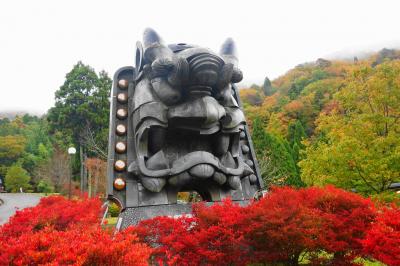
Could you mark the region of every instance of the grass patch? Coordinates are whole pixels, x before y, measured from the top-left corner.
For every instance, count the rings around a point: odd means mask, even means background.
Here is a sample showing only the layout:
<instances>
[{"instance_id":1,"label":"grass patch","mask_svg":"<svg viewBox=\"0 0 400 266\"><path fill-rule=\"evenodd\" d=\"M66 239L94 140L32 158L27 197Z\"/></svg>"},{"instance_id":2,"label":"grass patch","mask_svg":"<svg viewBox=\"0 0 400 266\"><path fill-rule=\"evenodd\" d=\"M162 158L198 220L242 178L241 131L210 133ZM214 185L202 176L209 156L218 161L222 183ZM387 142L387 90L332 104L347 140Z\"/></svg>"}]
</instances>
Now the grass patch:
<instances>
[{"instance_id":1,"label":"grass patch","mask_svg":"<svg viewBox=\"0 0 400 266\"><path fill-rule=\"evenodd\" d=\"M118 219L118 217L109 217L105 219L105 222L107 223L103 224L104 229L105 228L114 228L116 226Z\"/></svg>"},{"instance_id":2,"label":"grass patch","mask_svg":"<svg viewBox=\"0 0 400 266\"><path fill-rule=\"evenodd\" d=\"M355 263L359 263L364 266L383 266L387 265L378 261L360 258L358 258L354 260ZM299 265L309 265L310 263L310 259L309 261L310 254L308 253L304 253L299 259ZM323 251L323 252L318 253L318 257L323 258L332 258L334 254L330 254Z\"/></svg>"}]
</instances>

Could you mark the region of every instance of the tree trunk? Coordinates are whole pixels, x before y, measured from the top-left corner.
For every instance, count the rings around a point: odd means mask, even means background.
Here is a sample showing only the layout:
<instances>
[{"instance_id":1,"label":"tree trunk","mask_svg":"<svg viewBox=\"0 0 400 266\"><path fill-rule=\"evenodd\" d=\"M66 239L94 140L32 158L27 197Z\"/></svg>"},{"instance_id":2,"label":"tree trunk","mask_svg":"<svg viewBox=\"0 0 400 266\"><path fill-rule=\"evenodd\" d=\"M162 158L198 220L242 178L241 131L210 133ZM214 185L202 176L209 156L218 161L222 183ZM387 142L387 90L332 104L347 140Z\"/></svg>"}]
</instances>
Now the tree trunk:
<instances>
[{"instance_id":1,"label":"tree trunk","mask_svg":"<svg viewBox=\"0 0 400 266\"><path fill-rule=\"evenodd\" d=\"M99 177L99 172L96 172L96 175L94 176L95 180L94 178L93 194L95 196L97 195L98 185L99 181L98 183Z\"/></svg>"},{"instance_id":2,"label":"tree trunk","mask_svg":"<svg viewBox=\"0 0 400 266\"><path fill-rule=\"evenodd\" d=\"M83 185L84 187L83 192L87 191L88 187L88 171L86 165L87 155L85 149L83 149L83 181L84 179Z\"/></svg>"},{"instance_id":3,"label":"tree trunk","mask_svg":"<svg viewBox=\"0 0 400 266\"><path fill-rule=\"evenodd\" d=\"M92 184L91 186L92 182L92 177L91 173L88 173L88 195L90 199L92 196Z\"/></svg>"},{"instance_id":4,"label":"tree trunk","mask_svg":"<svg viewBox=\"0 0 400 266\"><path fill-rule=\"evenodd\" d=\"M84 168L83 153L83 149L81 144L79 147L80 164L80 189L83 193L84 189Z\"/></svg>"}]
</instances>

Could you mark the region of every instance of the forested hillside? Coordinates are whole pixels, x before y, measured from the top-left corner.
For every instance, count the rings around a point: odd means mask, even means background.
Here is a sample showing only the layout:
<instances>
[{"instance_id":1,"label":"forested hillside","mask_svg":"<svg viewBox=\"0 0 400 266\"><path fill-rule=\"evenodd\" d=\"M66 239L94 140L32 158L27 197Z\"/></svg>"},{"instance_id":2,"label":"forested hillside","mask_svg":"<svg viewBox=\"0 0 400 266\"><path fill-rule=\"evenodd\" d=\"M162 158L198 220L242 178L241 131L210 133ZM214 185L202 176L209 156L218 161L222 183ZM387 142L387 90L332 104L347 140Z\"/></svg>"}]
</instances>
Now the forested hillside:
<instances>
[{"instance_id":1,"label":"forested hillside","mask_svg":"<svg viewBox=\"0 0 400 266\"><path fill-rule=\"evenodd\" d=\"M254 85L240 92L248 120L252 129L254 141L264 178L267 184L286 184L298 186L333 184L340 187L366 194L378 194L388 190L391 184L400 181L400 51L385 49L362 61L357 59L342 61L318 59L314 62L299 65L282 76L272 81L267 78L262 86Z\"/></svg>"}]
</instances>

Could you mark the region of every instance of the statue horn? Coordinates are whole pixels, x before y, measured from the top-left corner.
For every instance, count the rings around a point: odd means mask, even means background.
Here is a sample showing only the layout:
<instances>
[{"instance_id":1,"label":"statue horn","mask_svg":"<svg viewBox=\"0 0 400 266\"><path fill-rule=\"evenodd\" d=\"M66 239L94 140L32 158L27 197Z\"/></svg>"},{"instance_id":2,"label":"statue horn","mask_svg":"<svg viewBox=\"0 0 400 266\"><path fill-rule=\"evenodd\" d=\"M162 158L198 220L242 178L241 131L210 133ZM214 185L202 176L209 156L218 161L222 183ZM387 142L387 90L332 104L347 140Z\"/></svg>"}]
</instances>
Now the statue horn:
<instances>
[{"instance_id":1,"label":"statue horn","mask_svg":"<svg viewBox=\"0 0 400 266\"><path fill-rule=\"evenodd\" d=\"M153 29L151 28L146 28L143 34L143 39L144 49L145 49L155 44L163 44L163 41L159 34Z\"/></svg>"},{"instance_id":2,"label":"statue horn","mask_svg":"<svg viewBox=\"0 0 400 266\"><path fill-rule=\"evenodd\" d=\"M221 56L224 60L226 64L231 64L233 65L233 69L231 78L231 82L236 83L241 81L243 77L242 71L238 68L238 64L237 51L235 43L232 38L228 38L223 44L221 48L220 53Z\"/></svg>"},{"instance_id":3,"label":"statue horn","mask_svg":"<svg viewBox=\"0 0 400 266\"><path fill-rule=\"evenodd\" d=\"M232 38L227 38L221 47L220 51L220 55L223 56L233 56L237 58L237 52L236 45Z\"/></svg>"},{"instance_id":4,"label":"statue horn","mask_svg":"<svg viewBox=\"0 0 400 266\"><path fill-rule=\"evenodd\" d=\"M157 59L162 59L160 58L168 59L168 61L171 61L173 56L173 52L165 45L162 39L158 33L154 30L150 28L148 28L144 31L143 38L143 42L144 58L145 58L147 62L151 63Z\"/></svg>"}]
</instances>

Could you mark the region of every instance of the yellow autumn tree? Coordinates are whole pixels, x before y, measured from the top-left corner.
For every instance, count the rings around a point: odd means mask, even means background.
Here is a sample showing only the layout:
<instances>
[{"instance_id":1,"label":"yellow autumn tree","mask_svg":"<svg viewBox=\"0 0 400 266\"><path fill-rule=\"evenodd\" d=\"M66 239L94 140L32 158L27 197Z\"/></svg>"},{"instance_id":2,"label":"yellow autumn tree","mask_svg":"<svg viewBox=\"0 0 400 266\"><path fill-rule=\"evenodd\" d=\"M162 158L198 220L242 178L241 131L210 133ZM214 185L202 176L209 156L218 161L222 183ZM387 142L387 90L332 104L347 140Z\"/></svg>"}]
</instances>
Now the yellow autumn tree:
<instances>
[{"instance_id":1,"label":"yellow autumn tree","mask_svg":"<svg viewBox=\"0 0 400 266\"><path fill-rule=\"evenodd\" d=\"M0 136L0 176L4 176L7 172L8 167L17 162L17 161L22 155L23 154L26 142L26 138L20 135L10 135L8 136Z\"/></svg>"},{"instance_id":2,"label":"yellow autumn tree","mask_svg":"<svg viewBox=\"0 0 400 266\"><path fill-rule=\"evenodd\" d=\"M299 164L302 171L302 180L309 185L317 185L334 184L347 189L355 189L366 194L379 193L387 189L390 184L400 180L400 61L389 61L374 67L363 65L357 66L347 79L345 87L334 95L334 99L338 103L334 109L329 112L322 112L316 121L318 133L313 140L305 142L306 147L305 158Z\"/></svg>"}]
</instances>

